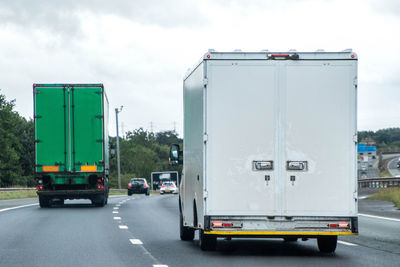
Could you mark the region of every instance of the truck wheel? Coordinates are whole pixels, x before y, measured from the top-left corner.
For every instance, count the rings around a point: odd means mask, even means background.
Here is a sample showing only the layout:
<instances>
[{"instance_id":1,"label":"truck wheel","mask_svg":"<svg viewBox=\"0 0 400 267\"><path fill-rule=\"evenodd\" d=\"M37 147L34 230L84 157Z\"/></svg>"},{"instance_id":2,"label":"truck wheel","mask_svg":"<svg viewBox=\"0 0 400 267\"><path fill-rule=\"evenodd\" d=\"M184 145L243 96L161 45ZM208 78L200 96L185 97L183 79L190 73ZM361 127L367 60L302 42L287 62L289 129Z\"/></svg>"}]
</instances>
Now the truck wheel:
<instances>
[{"instance_id":1,"label":"truck wheel","mask_svg":"<svg viewBox=\"0 0 400 267\"><path fill-rule=\"evenodd\" d=\"M96 197L93 199L92 198L92 202L95 206L100 207L104 207L105 203L105 196L103 195Z\"/></svg>"},{"instance_id":2,"label":"truck wheel","mask_svg":"<svg viewBox=\"0 0 400 267\"><path fill-rule=\"evenodd\" d=\"M287 238L283 238L285 242L297 242L298 238L292 237L285 237Z\"/></svg>"},{"instance_id":3,"label":"truck wheel","mask_svg":"<svg viewBox=\"0 0 400 267\"><path fill-rule=\"evenodd\" d=\"M41 208L49 207L50 205L50 199L46 197L42 196L39 196L39 204Z\"/></svg>"},{"instance_id":4,"label":"truck wheel","mask_svg":"<svg viewBox=\"0 0 400 267\"><path fill-rule=\"evenodd\" d=\"M151 195L150 194L149 190L147 190L145 194L147 196Z\"/></svg>"},{"instance_id":5,"label":"truck wheel","mask_svg":"<svg viewBox=\"0 0 400 267\"><path fill-rule=\"evenodd\" d=\"M322 236L324 237L319 237L317 241L320 252L327 253L333 253L335 250L337 246L337 236Z\"/></svg>"},{"instance_id":6,"label":"truck wheel","mask_svg":"<svg viewBox=\"0 0 400 267\"><path fill-rule=\"evenodd\" d=\"M180 215L180 239L184 241L192 241L194 239L195 231L194 229L187 227L183 226L183 217L181 212Z\"/></svg>"},{"instance_id":7,"label":"truck wheel","mask_svg":"<svg viewBox=\"0 0 400 267\"><path fill-rule=\"evenodd\" d=\"M52 202L56 205L64 205L64 199L60 199L56 201L54 201Z\"/></svg>"},{"instance_id":8,"label":"truck wheel","mask_svg":"<svg viewBox=\"0 0 400 267\"><path fill-rule=\"evenodd\" d=\"M132 193L128 191L128 196L131 196L132 194Z\"/></svg>"},{"instance_id":9,"label":"truck wheel","mask_svg":"<svg viewBox=\"0 0 400 267\"><path fill-rule=\"evenodd\" d=\"M204 232L201 228L199 231L199 242L200 248L204 251L211 251L216 249L217 242L217 238L213 236L205 234L204 233Z\"/></svg>"}]
</instances>

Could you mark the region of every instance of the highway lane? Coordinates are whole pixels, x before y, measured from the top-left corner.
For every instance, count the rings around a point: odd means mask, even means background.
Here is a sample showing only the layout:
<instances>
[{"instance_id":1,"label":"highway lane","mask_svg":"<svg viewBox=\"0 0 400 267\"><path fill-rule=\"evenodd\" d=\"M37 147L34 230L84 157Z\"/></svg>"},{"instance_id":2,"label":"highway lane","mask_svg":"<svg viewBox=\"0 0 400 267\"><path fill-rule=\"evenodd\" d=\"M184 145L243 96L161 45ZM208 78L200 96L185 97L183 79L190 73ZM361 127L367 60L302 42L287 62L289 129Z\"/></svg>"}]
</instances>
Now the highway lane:
<instances>
[{"instance_id":1,"label":"highway lane","mask_svg":"<svg viewBox=\"0 0 400 267\"><path fill-rule=\"evenodd\" d=\"M397 168L397 163L399 159L399 157L395 157L395 158L388 162L388 169L391 175L393 176L400 175L400 169Z\"/></svg>"},{"instance_id":2,"label":"highway lane","mask_svg":"<svg viewBox=\"0 0 400 267\"><path fill-rule=\"evenodd\" d=\"M322 265L333 266L397 266L400 261L400 250L396 250L400 242L400 237L392 232L399 232L400 222L393 222L360 216L360 236L340 240L350 243L339 243L335 254L326 255L319 252L315 240L301 241L293 243L287 243L277 239L247 239L219 240L217 250L210 252L201 251L198 246L197 235L194 241L184 242L179 240L178 201L177 196L165 196L153 195L149 197L135 195L131 197L124 196L111 198L108 205L102 209L90 206L89 201L67 201L65 206L44 209L34 206L0 212L0 266L154 266L158 264L172 266L263 266L267 265L278 266L318 266ZM366 207L360 204L360 211L372 214L375 208L362 200ZM36 201L32 200L19 200L19 204L32 204ZM388 206L386 213L375 214L388 217L392 211ZM0 200L0 211L5 203ZM370 233L379 233L378 238Z\"/></svg>"}]
</instances>

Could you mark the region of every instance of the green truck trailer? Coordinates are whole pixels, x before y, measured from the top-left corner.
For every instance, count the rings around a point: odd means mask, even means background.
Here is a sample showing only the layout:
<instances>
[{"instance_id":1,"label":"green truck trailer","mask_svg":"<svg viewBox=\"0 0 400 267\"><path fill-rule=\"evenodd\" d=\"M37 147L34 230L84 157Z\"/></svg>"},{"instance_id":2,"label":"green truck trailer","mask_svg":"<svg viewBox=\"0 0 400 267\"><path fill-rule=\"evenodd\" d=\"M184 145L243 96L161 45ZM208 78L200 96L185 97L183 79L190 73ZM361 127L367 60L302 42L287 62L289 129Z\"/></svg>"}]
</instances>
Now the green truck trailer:
<instances>
[{"instance_id":1,"label":"green truck trailer","mask_svg":"<svg viewBox=\"0 0 400 267\"><path fill-rule=\"evenodd\" d=\"M102 84L33 84L34 109L35 141L35 179L37 183L36 191L39 198L40 207L47 207L53 204L63 204L65 199L90 199L95 206L103 206L107 204L108 194L109 161L108 122L108 100Z\"/></svg>"}]
</instances>

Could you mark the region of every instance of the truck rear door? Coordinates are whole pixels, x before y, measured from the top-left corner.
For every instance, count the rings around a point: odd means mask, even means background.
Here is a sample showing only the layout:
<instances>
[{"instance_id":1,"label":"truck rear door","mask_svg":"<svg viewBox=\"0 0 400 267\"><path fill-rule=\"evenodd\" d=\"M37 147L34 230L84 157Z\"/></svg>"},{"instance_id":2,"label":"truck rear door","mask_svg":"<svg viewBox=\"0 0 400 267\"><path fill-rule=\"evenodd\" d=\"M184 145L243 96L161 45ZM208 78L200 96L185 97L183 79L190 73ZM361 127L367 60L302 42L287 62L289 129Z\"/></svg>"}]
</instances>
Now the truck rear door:
<instances>
[{"instance_id":1,"label":"truck rear door","mask_svg":"<svg viewBox=\"0 0 400 267\"><path fill-rule=\"evenodd\" d=\"M206 129L207 134L206 151L206 168L207 176L205 188L209 191L206 203L207 215L257 215L274 214L278 213L276 199L276 149L275 144L279 137L276 130L278 121L275 116L277 106L276 99L279 93L276 89L277 73L276 63L272 61L239 61L220 60L208 62L207 79L208 77L206 110L207 114ZM257 171L255 164L259 165Z\"/></svg>"},{"instance_id":2,"label":"truck rear door","mask_svg":"<svg viewBox=\"0 0 400 267\"><path fill-rule=\"evenodd\" d=\"M320 61L282 61L281 89L283 96L280 100L280 104L283 108L281 113L282 127L281 138L284 145L281 152L284 162L279 166L282 176L284 189L281 194L282 212L285 215L348 215L354 212L355 205L353 196L354 188L356 144L354 138L356 134L356 107L355 103L356 91L354 80L356 76L356 61L343 61Z\"/></svg>"},{"instance_id":3,"label":"truck rear door","mask_svg":"<svg viewBox=\"0 0 400 267\"><path fill-rule=\"evenodd\" d=\"M104 140L103 131L103 92L101 87L82 87L76 86L70 89L71 99L71 144L73 169L78 172L90 172L103 171L104 167L104 157L103 144Z\"/></svg>"},{"instance_id":4,"label":"truck rear door","mask_svg":"<svg viewBox=\"0 0 400 267\"><path fill-rule=\"evenodd\" d=\"M35 149L36 167L36 172L61 172L65 171L69 168L68 163L68 133L67 129L68 125L68 94L64 87L35 87L34 91L35 140L36 144Z\"/></svg>"}]
</instances>

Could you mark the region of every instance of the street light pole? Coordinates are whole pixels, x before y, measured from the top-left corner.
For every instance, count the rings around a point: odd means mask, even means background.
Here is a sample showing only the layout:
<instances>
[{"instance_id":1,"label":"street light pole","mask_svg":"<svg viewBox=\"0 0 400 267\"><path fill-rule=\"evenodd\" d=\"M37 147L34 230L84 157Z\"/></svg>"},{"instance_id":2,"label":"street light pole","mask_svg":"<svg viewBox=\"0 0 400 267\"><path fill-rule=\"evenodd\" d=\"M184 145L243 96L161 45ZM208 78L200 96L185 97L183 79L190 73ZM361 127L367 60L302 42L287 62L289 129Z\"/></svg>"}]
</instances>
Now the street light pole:
<instances>
[{"instance_id":1,"label":"street light pole","mask_svg":"<svg viewBox=\"0 0 400 267\"><path fill-rule=\"evenodd\" d=\"M121 189L121 185L120 170L120 158L119 141L119 135L118 118L118 112L119 114L122 110L123 106L121 106L120 109L116 108L115 110L116 116L116 135L117 153L117 166L118 184L118 188Z\"/></svg>"}]
</instances>

